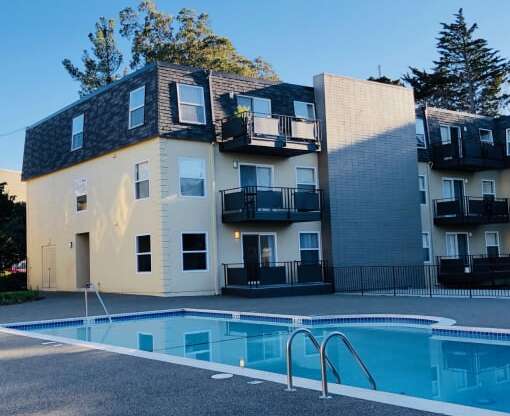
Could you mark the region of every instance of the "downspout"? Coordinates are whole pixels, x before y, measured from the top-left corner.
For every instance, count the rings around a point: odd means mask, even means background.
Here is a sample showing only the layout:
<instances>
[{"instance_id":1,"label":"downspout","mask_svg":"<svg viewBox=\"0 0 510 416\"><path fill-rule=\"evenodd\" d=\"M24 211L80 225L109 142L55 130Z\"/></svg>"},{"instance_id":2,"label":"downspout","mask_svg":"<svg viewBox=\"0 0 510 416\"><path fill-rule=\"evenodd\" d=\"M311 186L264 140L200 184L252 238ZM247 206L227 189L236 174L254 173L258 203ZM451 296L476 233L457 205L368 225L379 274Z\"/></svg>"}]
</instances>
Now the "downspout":
<instances>
[{"instance_id":1,"label":"downspout","mask_svg":"<svg viewBox=\"0 0 510 416\"><path fill-rule=\"evenodd\" d=\"M211 151L209 154L209 163L211 175L211 192L210 201L212 208L212 240L214 243L211 248L211 267L214 272L214 290L216 295L220 294L220 271L218 267L218 244L217 213L216 194L217 196L216 183L216 134L216 128L213 93L212 72L210 69L207 73L209 93L209 101L211 113L211 119L213 138L211 145Z\"/></svg>"},{"instance_id":2,"label":"downspout","mask_svg":"<svg viewBox=\"0 0 510 416\"><path fill-rule=\"evenodd\" d=\"M431 173L432 167L429 161L426 178L428 205L428 219L430 230L429 234L430 240L429 242L430 246L431 259L430 260L431 264L434 264L436 257L434 241L435 233L436 232L434 222L434 213L433 200L431 197ZM432 158L432 140L430 136L429 122L428 117L428 105L429 104L425 103L424 112L425 130L425 138L429 157ZM422 229L423 232L423 226Z\"/></svg>"}]
</instances>

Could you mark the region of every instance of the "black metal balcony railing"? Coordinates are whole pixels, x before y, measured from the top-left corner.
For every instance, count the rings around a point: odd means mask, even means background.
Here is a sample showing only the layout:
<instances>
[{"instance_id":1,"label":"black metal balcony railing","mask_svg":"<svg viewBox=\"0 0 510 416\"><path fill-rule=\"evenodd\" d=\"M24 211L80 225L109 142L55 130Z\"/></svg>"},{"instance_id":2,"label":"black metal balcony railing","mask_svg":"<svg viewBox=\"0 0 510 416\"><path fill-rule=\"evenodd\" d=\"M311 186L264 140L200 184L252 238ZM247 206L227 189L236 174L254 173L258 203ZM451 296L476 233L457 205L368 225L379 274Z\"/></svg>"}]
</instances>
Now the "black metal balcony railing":
<instances>
[{"instance_id":1,"label":"black metal balcony railing","mask_svg":"<svg viewBox=\"0 0 510 416\"><path fill-rule=\"evenodd\" d=\"M224 222L263 221L285 221L290 222L317 221L321 219L323 204L323 191L319 189L305 189L282 187L264 187L248 186L220 191L222 207L222 218Z\"/></svg>"},{"instance_id":2,"label":"black metal balcony railing","mask_svg":"<svg viewBox=\"0 0 510 416\"><path fill-rule=\"evenodd\" d=\"M224 281L225 287L239 286L256 288L257 287L280 285L291 285L315 283L331 283L330 276L326 262L322 261L311 263L307 263L299 261L287 261L285 262L236 263L230 264L223 264L224 272Z\"/></svg>"},{"instance_id":3,"label":"black metal balcony railing","mask_svg":"<svg viewBox=\"0 0 510 416\"><path fill-rule=\"evenodd\" d=\"M433 167L441 169L452 169L470 171L474 171L488 169L495 169L504 168L506 159L505 150L505 145L498 142L483 142L476 138L464 138L460 139L452 138L451 143L432 143L432 149Z\"/></svg>"},{"instance_id":4,"label":"black metal balcony railing","mask_svg":"<svg viewBox=\"0 0 510 416\"><path fill-rule=\"evenodd\" d=\"M508 198L496 198L491 196L477 197L466 196L462 198L454 198L438 199L434 200L434 222L439 225L468 224L476 224L505 223L510 221Z\"/></svg>"},{"instance_id":5,"label":"black metal balcony railing","mask_svg":"<svg viewBox=\"0 0 510 416\"><path fill-rule=\"evenodd\" d=\"M290 116L274 114L270 115L247 111L227 117L221 121L221 129L220 148L224 151L240 151L291 156L320 150L321 138L321 128L318 120L308 120Z\"/></svg>"}]
</instances>

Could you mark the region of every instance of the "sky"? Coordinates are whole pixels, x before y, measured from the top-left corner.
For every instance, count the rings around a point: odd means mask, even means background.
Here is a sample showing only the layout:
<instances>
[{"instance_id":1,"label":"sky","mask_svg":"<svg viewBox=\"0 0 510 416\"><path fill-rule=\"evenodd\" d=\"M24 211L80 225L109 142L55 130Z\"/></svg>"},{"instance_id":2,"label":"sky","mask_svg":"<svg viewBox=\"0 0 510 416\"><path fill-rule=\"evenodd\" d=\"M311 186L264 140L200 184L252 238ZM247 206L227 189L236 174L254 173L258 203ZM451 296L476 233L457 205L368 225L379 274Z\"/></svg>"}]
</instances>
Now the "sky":
<instances>
[{"instance_id":1,"label":"sky","mask_svg":"<svg viewBox=\"0 0 510 416\"><path fill-rule=\"evenodd\" d=\"M172 14L185 7L208 13L215 32L230 38L240 53L251 58L261 56L272 64L281 78L287 82L311 85L313 75L324 72L364 79L370 76L377 76L379 64L384 75L397 79L410 67L429 68L436 57L435 39L440 29L440 22L449 22L456 11L463 6L467 22L478 22L479 28L478 35L487 39L490 47L500 50L503 56L510 58L510 30L508 24L510 13L510 1L504 0L282 0L187 0L157 0L160 9ZM21 170L24 140L24 127L28 126L77 99L79 86L66 72L61 63L62 59L68 58L79 65L82 51L90 46L87 36L100 16L118 18L118 11L127 6L136 6L137 1L121 0L0 0L0 144L0 168ZM129 61L129 44L122 39L119 44L125 52L125 66Z\"/></svg>"}]
</instances>

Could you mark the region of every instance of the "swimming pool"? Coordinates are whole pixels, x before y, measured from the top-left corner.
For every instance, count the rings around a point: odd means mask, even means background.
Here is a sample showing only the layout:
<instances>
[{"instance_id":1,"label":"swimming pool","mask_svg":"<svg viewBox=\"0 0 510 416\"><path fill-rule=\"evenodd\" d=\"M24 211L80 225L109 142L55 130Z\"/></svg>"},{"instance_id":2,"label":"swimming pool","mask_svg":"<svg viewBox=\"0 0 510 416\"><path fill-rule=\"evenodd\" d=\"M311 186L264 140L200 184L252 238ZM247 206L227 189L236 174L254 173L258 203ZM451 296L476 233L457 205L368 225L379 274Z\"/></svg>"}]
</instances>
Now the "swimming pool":
<instances>
[{"instance_id":1,"label":"swimming pool","mask_svg":"<svg viewBox=\"0 0 510 416\"><path fill-rule=\"evenodd\" d=\"M176 310L114 316L111 325L106 318L77 319L48 322L6 325L10 329L58 339L115 346L146 353L161 354L193 360L197 363L214 363L278 374L286 374L285 347L288 336L297 327L304 326L310 328L319 342L330 332L338 330L347 335L374 377L380 391L503 412L510 412L510 334L503 331L475 331L449 326L452 322L435 318L394 316L320 317L293 317L192 310ZM306 379L320 380L319 354L308 339L298 335L293 346L293 368L295 376ZM368 382L344 347L340 343L330 342L327 354L342 376L342 384L368 389Z\"/></svg>"}]
</instances>

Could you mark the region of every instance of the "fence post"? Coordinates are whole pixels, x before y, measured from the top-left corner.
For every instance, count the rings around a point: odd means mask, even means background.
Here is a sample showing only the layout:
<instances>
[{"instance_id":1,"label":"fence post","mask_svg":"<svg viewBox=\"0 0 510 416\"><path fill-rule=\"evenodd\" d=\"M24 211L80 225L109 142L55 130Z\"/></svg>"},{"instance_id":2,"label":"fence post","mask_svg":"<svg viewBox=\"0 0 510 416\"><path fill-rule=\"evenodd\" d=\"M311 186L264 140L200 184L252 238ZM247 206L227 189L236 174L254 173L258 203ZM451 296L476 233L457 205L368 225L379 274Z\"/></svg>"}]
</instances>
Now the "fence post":
<instances>
[{"instance_id":1,"label":"fence post","mask_svg":"<svg viewBox=\"0 0 510 416\"><path fill-rule=\"evenodd\" d=\"M395 270L395 266L392 266L392 272L393 288L393 295L396 296L396 283Z\"/></svg>"},{"instance_id":2,"label":"fence post","mask_svg":"<svg viewBox=\"0 0 510 416\"><path fill-rule=\"evenodd\" d=\"M363 276L363 266L360 266L360 270L361 284L361 292L362 296L364 295L364 291Z\"/></svg>"},{"instance_id":3,"label":"fence post","mask_svg":"<svg viewBox=\"0 0 510 416\"><path fill-rule=\"evenodd\" d=\"M425 269L428 271L429 289L429 296L432 297L432 281L431 270L432 270L431 266L424 266L428 269Z\"/></svg>"}]
</instances>

